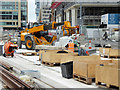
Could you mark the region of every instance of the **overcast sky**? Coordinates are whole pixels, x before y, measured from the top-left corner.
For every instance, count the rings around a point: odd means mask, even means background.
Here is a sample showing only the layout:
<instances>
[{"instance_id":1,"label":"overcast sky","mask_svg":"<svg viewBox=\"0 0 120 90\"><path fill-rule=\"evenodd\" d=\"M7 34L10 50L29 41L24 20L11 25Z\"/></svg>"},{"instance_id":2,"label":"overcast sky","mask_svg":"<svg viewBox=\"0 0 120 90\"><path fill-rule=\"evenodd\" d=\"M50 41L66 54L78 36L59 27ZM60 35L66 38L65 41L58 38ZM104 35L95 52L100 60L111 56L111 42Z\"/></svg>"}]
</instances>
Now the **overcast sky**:
<instances>
[{"instance_id":1,"label":"overcast sky","mask_svg":"<svg viewBox=\"0 0 120 90\"><path fill-rule=\"evenodd\" d=\"M36 18L35 9L36 5L35 7L35 0L28 0L28 22L36 22ZM38 0L41 2L51 2L53 0Z\"/></svg>"},{"instance_id":2,"label":"overcast sky","mask_svg":"<svg viewBox=\"0 0 120 90\"><path fill-rule=\"evenodd\" d=\"M35 9L35 0L28 0L28 22L36 22L36 18Z\"/></svg>"}]
</instances>

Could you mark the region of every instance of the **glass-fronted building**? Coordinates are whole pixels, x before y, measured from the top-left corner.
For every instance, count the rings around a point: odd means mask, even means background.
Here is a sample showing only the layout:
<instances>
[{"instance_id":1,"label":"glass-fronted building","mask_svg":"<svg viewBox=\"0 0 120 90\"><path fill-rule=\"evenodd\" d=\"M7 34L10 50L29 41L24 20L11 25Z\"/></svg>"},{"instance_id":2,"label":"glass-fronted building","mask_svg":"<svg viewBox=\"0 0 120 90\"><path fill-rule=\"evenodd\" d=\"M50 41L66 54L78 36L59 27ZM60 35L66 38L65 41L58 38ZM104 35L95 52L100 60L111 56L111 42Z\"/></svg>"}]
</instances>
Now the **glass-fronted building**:
<instances>
[{"instance_id":1,"label":"glass-fronted building","mask_svg":"<svg viewBox=\"0 0 120 90\"><path fill-rule=\"evenodd\" d=\"M26 23L28 22L28 4L27 0L0 0L0 27L3 27L3 30L15 30L20 29L26 27Z\"/></svg>"}]
</instances>

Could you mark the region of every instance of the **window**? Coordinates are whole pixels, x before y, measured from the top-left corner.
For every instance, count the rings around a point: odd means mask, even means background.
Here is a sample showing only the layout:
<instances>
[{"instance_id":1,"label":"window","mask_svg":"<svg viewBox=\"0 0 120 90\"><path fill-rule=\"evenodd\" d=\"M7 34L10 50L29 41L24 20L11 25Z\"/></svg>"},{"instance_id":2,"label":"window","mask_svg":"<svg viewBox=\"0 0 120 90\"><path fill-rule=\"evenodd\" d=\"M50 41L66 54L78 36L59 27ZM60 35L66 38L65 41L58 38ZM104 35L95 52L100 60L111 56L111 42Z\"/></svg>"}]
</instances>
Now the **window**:
<instances>
[{"instance_id":1,"label":"window","mask_svg":"<svg viewBox=\"0 0 120 90\"><path fill-rule=\"evenodd\" d=\"M21 15L25 15L24 16L28 14L24 11L21 11Z\"/></svg>"},{"instance_id":2,"label":"window","mask_svg":"<svg viewBox=\"0 0 120 90\"><path fill-rule=\"evenodd\" d=\"M2 12L2 14L5 14L5 12Z\"/></svg>"},{"instance_id":3,"label":"window","mask_svg":"<svg viewBox=\"0 0 120 90\"><path fill-rule=\"evenodd\" d=\"M15 25L15 22L13 22L13 25Z\"/></svg>"},{"instance_id":4,"label":"window","mask_svg":"<svg viewBox=\"0 0 120 90\"><path fill-rule=\"evenodd\" d=\"M21 20L26 20L26 18L25 17L21 17Z\"/></svg>"},{"instance_id":5,"label":"window","mask_svg":"<svg viewBox=\"0 0 120 90\"><path fill-rule=\"evenodd\" d=\"M13 19L18 19L18 15L13 15Z\"/></svg>"},{"instance_id":6,"label":"window","mask_svg":"<svg viewBox=\"0 0 120 90\"><path fill-rule=\"evenodd\" d=\"M12 19L12 15L6 15L2 16L3 21L5 19L9 20L7 19Z\"/></svg>"},{"instance_id":7,"label":"window","mask_svg":"<svg viewBox=\"0 0 120 90\"><path fill-rule=\"evenodd\" d=\"M18 15L18 12L13 12L13 15Z\"/></svg>"},{"instance_id":8,"label":"window","mask_svg":"<svg viewBox=\"0 0 120 90\"><path fill-rule=\"evenodd\" d=\"M26 27L26 22L22 22L21 25L22 27Z\"/></svg>"},{"instance_id":9,"label":"window","mask_svg":"<svg viewBox=\"0 0 120 90\"><path fill-rule=\"evenodd\" d=\"M18 10L18 5L16 3L16 10Z\"/></svg>"},{"instance_id":10,"label":"window","mask_svg":"<svg viewBox=\"0 0 120 90\"><path fill-rule=\"evenodd\" d=\"M12 25L12 22L6 22L6 25Z\"/></svg>"},{"instance_id":11,"label":"window","mask_svg":"<svg viewBox=\"0 0 120 90\"><path fill-rule=\"evenodd\" d=\"M46 13L46 11L43 11L43 13Z\"/></svg>"}]
</instances>

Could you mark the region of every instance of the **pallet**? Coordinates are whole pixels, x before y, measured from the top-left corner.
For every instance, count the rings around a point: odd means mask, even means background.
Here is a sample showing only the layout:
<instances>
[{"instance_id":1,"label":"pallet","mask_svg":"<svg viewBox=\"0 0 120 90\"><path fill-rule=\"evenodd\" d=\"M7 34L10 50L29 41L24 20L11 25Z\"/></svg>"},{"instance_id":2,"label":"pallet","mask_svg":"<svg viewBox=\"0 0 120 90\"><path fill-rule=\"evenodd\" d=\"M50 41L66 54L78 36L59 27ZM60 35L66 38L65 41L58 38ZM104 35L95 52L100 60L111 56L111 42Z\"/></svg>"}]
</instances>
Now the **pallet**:
<instances>
[{"instance_id":1,"label":"pallet","mask_svg":"<svg viewBox=\"0 0 120 90\"><path fill-rule=\"evenodd\" d=\"M36 52L24 52L26 53L22 53L22 55L27 56L36 56L40 55Z\"/></svg>"},{"instance_id":2,"label":"pallet","mask_svg":"<svg viewBox=\"0 0 120 90\"><path fill-rule=\"evenodd\" d=\"M103 82L96 82L96 85L102 88L109 88L117 90L117 89L120 90L120 86L117 86L109 84L104 84L106 83L102 84L101 83Z\"/></svg>"},{"instance_id":3,"label":"pallet","mask_svg":"<svg viewBox=\"0 0 120 90\"><path fill-rule=\"evenodd\" d=\"M53 67L54 66L60 66L60 63L56 63L44 62L42 60L42 64L46 65L47 66Z\"/></svg>"},{"instance_id":4,"label":"pallet","mask_svg":"<svg viewBox=\"0 0 120 90\"><path fill-rule=\"evenodd\" d=\"M79 75L73 74L73 79L75 79L76 80L87 84L90 85L92 84L92 81L96 78L90 78Z\"/></svg>"}]
</instances>

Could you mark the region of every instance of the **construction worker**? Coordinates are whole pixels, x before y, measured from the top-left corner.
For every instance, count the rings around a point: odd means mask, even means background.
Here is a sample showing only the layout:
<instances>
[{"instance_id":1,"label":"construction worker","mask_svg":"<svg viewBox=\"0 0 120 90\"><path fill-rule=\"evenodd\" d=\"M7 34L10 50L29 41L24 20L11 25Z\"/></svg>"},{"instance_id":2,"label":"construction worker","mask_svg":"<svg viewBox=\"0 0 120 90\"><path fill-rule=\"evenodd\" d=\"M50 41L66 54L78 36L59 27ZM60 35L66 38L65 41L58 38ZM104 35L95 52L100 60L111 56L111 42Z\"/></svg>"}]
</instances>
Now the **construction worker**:
<instances>
[{"instance_id":1,"label":"construction worker","mask_svg":"<svg viewBox=\"0 0 120 90\"><path fill-rule=\"evenodd\" d=\"M106 31L103 36L105 41L106 39L107 41L108 36Z\"/></svg>"},{"instance_id":2,"label":"construction worker","mask_svg":"<svg viewBox=\"0 0 120 90\"><path fill-rule=\"evenodd\" d=\"M78 46L71 41L73 40L69 40L69 42L65 47L69 49L67 50L70 50L74 52L74 47L76 47Z\"/></svg>"}]
</instances>

